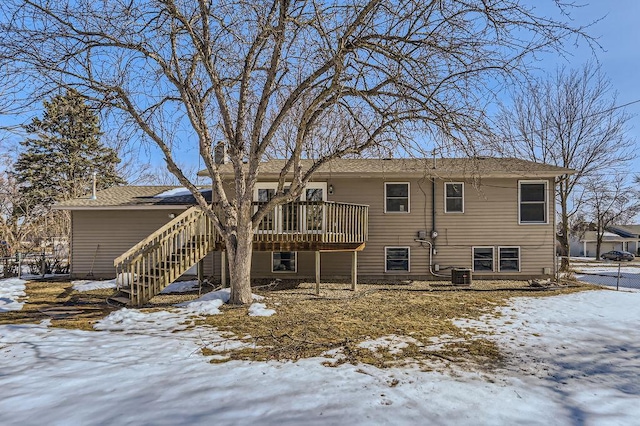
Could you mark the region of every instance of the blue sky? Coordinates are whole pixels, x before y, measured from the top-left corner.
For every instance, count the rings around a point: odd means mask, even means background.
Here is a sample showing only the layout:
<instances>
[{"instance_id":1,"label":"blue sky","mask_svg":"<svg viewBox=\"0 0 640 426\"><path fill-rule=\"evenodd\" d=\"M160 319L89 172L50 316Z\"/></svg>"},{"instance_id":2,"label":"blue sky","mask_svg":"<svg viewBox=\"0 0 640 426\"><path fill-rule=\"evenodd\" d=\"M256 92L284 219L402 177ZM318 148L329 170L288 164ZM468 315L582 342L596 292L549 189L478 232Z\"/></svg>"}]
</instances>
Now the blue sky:
<instances>
[{"instance_id":1,"label":"blue sky","mask_svg":"<svg viewBox=\"0 0 640 426\"><path fill-rule=\"evenodd\" d=\"M597 20L587 31L601 45L593 50L584 41L576 45L570 43L566 45L567 56L563 58L556 54L544 54L539 56L540 61L531 65L540 68L540 72L554 72L557 67L564 65L571 68L578 68L595 57L606 77L610 79L612 88L618 93L617 104L621 105L635 102L624 109L634 117L630 121L629 137L636 141L637 151L640 151L640 86L637 75L640 70L640 26L638 20L640 16L640 0L592 0L588 5L586 0L575 0L581 6L569 9L575 26L587 25ZM560 18L560 14L553 0L525 0L535 5L536 11L544 15ZM196 148L186 149L184 158L193 158L194 166L198 166L195 159L198 155ZM630 172L640 173L640 160L636 160ZM162 161L158 159L155 163L161 165Z\"/></svg>"},{"instance_id":2,"label":"blue sky","mask_svg":"<svg viewBox=\"0 0 640 426\"><path fill-rule=\"evenodd\" d=\"M589 3L573 10L572 15L577 26L587 24L599 18L603 18L589 29L587 33L596 38L601 47L596 49L595 54L603 72L610 79L612 87L617 91L617 105L633 103L625 108L626 112L634 116L630 121L629 137L635 140L636 152L640 151L640 83L638 77L640 70L640 0L593 0ZM573 55L564 60L556 55L547 55L544 59L542 66L549 71L554 70L557 64L564 64L574 68L579 67L592 58L593 52L583 43L578 46L567 46L568 51ZM640 173L640 160L636 159L632 168L633 172ZM542 6L541 10L553 10ZM576 0L581 4L587 1Z\"/></svg>"},{"instance_id":3,"label":"blue sky","mask_svg":"<svg viewBox=\"0 0 640 426\"><path fill-rule=\"evenodd\" d=\"M571 10L575 26L584 25L602 18L587 31L600 42L601 48L597 48L595 53L605 75L611 80L612 86L618 93L618 105L640 101L640 87L637 76L640 65L640 26L637 21L640 16L640 0L591 0L590 3ZM540 55L540 62L533 65L547 71L554 71L559 64L576 68L593 58L593 53L585 42L577 46L571 45L566 46L569 54L565 59L555 54ZM627 106L626 111L634 116L630 122L629 137L634 138L640 151L640 102ZM526 0L536 7L541 14L550 15L560 15L551 0ZM181 155L183 162L189 162L194 169L199 167L197 150L184 144ZM163 167L164 163L156 150L152 149L152 161L155 166ZM631 171L640 174L640 160L636 160ZM18 122L28 122L31 117L21 116ZM0 119L5 124L15 120L4 117ZM146 149L139 152L144 157Z\"/></svg>"}]
</instances>

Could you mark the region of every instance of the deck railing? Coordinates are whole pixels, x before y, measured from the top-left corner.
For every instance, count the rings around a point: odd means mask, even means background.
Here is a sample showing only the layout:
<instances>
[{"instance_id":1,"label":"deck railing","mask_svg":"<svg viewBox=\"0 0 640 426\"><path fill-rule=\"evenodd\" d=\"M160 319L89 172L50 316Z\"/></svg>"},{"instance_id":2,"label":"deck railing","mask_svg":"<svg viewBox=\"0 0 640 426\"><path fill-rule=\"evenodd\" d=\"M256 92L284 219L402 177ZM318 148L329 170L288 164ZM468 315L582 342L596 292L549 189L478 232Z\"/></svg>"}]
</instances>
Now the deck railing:
<instances>
[{"instance_id":1,"label":"deck railing","mask_svg":"<svg viewBox=\"0 0 640 426\"><path fill-rule=\"evenodd\" d=\"M368 206L355 204L320 201L297 201L279 206L265 216L257 228L254 238L255 242L294 242L341 243L361 243L368 240ZM262 203L254 203L256 209Z\"/></svg>"}]
</instances>

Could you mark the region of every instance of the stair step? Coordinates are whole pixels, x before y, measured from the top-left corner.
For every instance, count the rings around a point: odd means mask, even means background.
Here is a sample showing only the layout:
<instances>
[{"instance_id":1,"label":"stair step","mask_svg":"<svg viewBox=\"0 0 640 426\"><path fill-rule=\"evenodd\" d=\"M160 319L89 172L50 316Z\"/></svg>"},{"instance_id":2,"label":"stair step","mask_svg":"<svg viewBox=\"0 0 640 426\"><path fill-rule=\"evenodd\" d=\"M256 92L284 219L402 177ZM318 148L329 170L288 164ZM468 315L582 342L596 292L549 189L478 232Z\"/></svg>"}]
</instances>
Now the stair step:
<instances>
[{"instance_id":1,"label":"stair step","mask_svg":"<svg viewBox=\"0 0 640 426\"><path fill-rule=\"evenodd\" d=\"M131 294L133 293L134 295L137 294L136 291L129 287L122 287L118 290L120 290L120 292L127 294Z\"/></svg>"},{"instance_id":2,"label":"stair step","mask_svg":"<svg viewBox=\"0 0 640 426\"><path fill-rule=\"evenodd\" d=\"M119 304L126 305L130 304L131 301L130 298L123 296L118 295L110 297L106 300L115 302Z\"/></svg>"}]
</instances>

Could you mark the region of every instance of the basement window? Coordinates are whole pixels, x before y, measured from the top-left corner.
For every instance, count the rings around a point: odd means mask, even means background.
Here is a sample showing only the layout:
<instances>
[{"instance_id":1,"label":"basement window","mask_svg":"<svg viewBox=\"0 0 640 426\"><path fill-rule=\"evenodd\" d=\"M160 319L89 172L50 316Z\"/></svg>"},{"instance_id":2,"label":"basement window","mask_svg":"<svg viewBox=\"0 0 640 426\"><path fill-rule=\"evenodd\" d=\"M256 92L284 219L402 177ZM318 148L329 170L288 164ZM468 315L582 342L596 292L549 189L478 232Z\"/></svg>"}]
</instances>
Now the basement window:
<instances>
[{"instance_id":1,"label":"basement window","mask_svg":"<svg viewBox=\"0 0 640 426\"><path fill-rule=\"evenodd\" d=\"M272 252L272 272L297 272L297 252Z\"/></svg>"},{"instance_id":2,"label":"basement window","mask_svg":"<svg viewBox=\"0 0 640 426\"><path fill-rule=\"evenodd\" d=\"M520 272L520 251L519 247L499 247L499 272Z\"/></svg>"},{"instance_id":3,"label":"basement window","mask_svg":"<svg viewBox=\"0 0 640 426\"><path fill-rule=\"evenodd\" d=\"M409 272L410 268L410 247L385 247L385 272Z\"/></svg>"},{"instance_id":4,"label":"basement window","mask_svg":"<svg viewBox=\"0 0 640 426\"><path fill-rule=\"evenodd\" d=\"M473 272L493 272L493 267L494 251L493 247L473 247Z\"/></svg>"}]
</instances>

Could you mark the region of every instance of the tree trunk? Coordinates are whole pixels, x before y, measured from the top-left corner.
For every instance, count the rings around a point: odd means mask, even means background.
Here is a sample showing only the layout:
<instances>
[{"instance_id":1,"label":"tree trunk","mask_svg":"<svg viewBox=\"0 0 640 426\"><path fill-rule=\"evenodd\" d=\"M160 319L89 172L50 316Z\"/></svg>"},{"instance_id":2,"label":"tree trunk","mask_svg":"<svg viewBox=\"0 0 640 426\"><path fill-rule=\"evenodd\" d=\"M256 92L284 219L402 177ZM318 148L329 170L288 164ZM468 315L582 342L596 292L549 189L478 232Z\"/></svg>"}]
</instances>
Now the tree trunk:
<instances>
[{"instance_id":1,"label":"tree trunk","mask_svg":"<svg viewBox=\"0 0 640 426\"><path fill-rule=\"evenodd\" d=\"M560 240L561 248L561 262L560 271L568 271L570 268L570 262L569 257L570 253L569 232L569 218L567 202L568 195L566 188L567 183L563 180L560 184L560 196L561 218L560 222L561 230Z\"/></svg>"},{"instance_id":2,"label":"tree trunk","mask_svg":"<svg viewBox=\"0 0 640 426\"><path fill-rule=\"evenodd\" d=\"M253 231L250 219L248 224L238 224L237 233L230 238L227 244L227 248L229 267L230 288L231 292L229 304L248 304L252 302L251 279L251 272L253 241Z\"/></svg>"},{"instance_id":3,"label":"tree trunk","mask_svg":"<svg viewBox=\"0 0 640 426\"><path fill-rule=\"evenodd\" d=\"M560 271L567 271L570 269L569 248L569 244L567 236L560 236L559 240L560 240L561 250L560 257L561 255L561 260Z\"/></svg>"}]
</instances>

